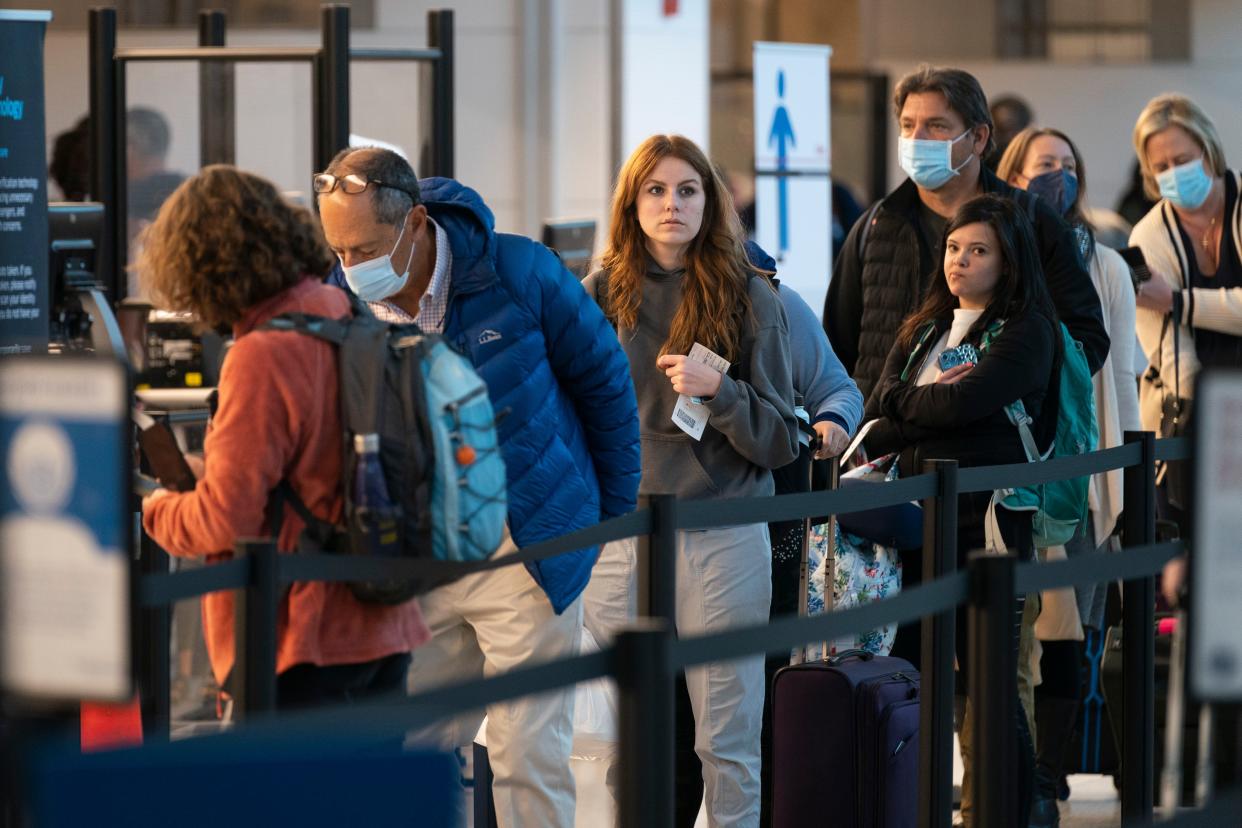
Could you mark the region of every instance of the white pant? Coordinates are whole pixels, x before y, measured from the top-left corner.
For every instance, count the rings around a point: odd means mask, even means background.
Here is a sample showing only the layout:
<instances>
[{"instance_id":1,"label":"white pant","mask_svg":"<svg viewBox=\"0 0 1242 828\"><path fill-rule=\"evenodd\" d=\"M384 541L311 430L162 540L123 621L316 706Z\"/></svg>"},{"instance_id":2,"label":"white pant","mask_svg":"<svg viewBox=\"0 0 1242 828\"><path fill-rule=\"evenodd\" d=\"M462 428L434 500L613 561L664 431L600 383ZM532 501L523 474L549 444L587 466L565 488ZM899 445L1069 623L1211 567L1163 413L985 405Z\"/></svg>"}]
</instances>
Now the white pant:
<instances>
[{"instance_id":1,"label":"white pant","mask_svg":"<svg viewBox=\"0 0 1242 828\"><path fill-rule=\"evenodd\" d=\"M582 616L581 598L557 617L547 597L522 564L465 577L431 592L418 599L433 638L414 652L407 685L412 693L480 676L490 677L520 667L557 660L576 654ZM575 786L569 763L572 742L573 686L563 690L494 704L486 708L488 757L494 777L492 791L500 828L574 828ZM411 737L413 742L433 742L449 749L471 744L484 715L482 710L440 723ZM508 541L496 555L514 551Z\"/></svg>"},{"instance_id":2,"label":"white pant","mask_svg":"<svg viewBox=\"0 0 1242 828\"><path fill-rule=\"evenodd\" d=\"M729 826L758 826L760 805L760 737L765 684L762 654L727 662L717 662L687 670L687 684L695 719L695 750L702 762L708 823L713 828ZM679 532L676 568L676 624L678 634L685 637L767 622L771 601L770 542L766 523L715 530ZM585 624L603 646L635 615L637 578L635 540L626 540L605 545L583 598Z\"/></svg>"}]
</instances>

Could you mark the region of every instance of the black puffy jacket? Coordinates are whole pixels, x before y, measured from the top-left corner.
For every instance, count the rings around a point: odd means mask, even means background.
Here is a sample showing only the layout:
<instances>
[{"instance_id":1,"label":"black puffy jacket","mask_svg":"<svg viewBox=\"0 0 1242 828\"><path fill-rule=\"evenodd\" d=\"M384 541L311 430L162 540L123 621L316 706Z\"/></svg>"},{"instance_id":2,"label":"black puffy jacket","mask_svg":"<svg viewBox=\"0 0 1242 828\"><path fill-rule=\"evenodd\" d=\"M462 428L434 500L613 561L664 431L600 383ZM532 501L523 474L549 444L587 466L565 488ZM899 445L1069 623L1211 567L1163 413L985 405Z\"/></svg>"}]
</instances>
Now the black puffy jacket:
<instances>
[{"instance_id":1,"label":"black puffy jacket","mask_svg":"<svg viewBox=\"0 0 1242 828\"><path fill-rule=\"evenodd\" d=\"M1007 321L973 369L956 383L915 385L928 354L951 324L951 319L938 320L932 333L910 349L895 343L887 357L884 369L867 407L866 418L880 418L865 440L868 456L901 451L901 476L920 474L923 459L954 459L963 467L1025 462L1026 458L1017 427L1011 422L1003 409L1020 398L1033 421L1032 432L1038 446L1048 446L1055 431L1060 362L1060 334L1053 322L1041 313L1033 311ZM980 336L972 334L966 340L980 348Z\"/></svg>"},{"instance_id":2,"label":"black puffy jacket","mask_svg":"<svg viewBox=\"0 0 1242 828\"><path fill-rule=\"evenodd\" d=\"M878 380L900 324L922 302L940 251L929 250L918 227L918 188L908 179L854 224L836 263L824 305L823 324L835 352L868 401ZM1029 193L1013 188L985 169L980 174L981 192L1014 198L1032 217L1047 284L1059 316L1075 339L1082 343L1091 373L1097 372L1107 355L1109 346L1098 296L1080 256L1071 229L1051 207ZM860 238L870 220L864 244Z\"/></svg>"}]
</instances>

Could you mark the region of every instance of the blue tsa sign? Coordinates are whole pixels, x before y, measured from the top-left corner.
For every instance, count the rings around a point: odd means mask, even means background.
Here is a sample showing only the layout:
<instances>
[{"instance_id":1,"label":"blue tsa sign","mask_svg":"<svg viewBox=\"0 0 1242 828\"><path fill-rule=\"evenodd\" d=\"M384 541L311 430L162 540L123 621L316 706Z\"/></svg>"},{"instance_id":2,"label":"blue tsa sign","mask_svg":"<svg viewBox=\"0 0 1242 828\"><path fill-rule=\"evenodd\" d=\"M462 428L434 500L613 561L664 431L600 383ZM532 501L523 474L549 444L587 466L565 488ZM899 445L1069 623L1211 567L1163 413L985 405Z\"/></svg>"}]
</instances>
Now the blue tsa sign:
<instances>
[{"instance_id":1,"label":"blue tsa sign","mask_svg":"<svg viewBox=\"0 0 1242 828\"><path fill-rule=\"evenodd\" d=\"M830 46L758 42L754 44L753 62L756 195L756 242L775 257L782 284L797 291L818 314L821 310L831 269L831 234L829 76Z\"/></svg>"},{"instance_id":2,"label":"blue tsa sign","mask_svg":"<svg viewBox=\"0 0 1242 828\"><path fill-rule=\"evenodd\" d=\"M830 169L829 70L830 46L757 42L754 46L753 61L755 144L755 167L758 172L828 173Z\"/></svg>"},{"instance_id":3,"label":"blue tsa sign","mask_svg":"<svg viewBox=\"0 0 1242 828\"><path fill-rule=\"evenodd\" d=\"M0 682L6 690L17 695L62 700L121 700L131 692L130 614L130 537L133 531L128 480L128 382L124 366L118 361L82 357L12 356L0 360L0 576Z\"/></svg>"}]
</instances>

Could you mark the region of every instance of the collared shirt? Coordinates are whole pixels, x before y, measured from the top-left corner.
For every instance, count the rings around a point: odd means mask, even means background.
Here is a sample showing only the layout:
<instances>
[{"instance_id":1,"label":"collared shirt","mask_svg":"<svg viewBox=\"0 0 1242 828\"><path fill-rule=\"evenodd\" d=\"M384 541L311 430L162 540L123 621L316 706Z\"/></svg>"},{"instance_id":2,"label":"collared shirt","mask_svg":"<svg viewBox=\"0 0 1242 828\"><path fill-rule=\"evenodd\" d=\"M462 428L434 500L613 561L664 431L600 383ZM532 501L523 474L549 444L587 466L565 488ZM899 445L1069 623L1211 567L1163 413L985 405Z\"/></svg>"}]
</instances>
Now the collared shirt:
<instances>
[{"instance_id":1,"label":"collared shirt","mask_svg":"<svg viewBox=\"0 0 1242 828\"><path fill-rule=\"evenodd\" d=\"M416 323L423 331L442 333L447 310L451 275L452 255L445 230L428 216L435 233L436 256L432 277L424 293L419 300L419 311L417 317L412 317L404 310L388 300L367 303L377 318L384 322L400 324Z\"/></svg>"}]
</instances>

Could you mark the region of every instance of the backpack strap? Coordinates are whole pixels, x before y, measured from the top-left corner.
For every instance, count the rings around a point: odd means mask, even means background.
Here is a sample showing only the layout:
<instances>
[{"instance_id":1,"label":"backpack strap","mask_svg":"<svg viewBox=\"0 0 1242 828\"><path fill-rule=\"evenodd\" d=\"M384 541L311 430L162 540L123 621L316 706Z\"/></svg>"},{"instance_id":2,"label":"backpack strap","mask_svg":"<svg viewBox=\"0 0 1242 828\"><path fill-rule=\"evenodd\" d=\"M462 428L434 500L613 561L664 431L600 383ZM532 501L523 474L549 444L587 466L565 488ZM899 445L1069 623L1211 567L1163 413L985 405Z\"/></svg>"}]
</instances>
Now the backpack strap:
<instances>
[{"instance_id":1,"label":"backpack strap","mask_svg":"<svg viewBox=\"0 0 1242 828\"><path fill-rule=\"evenodd\" d=\"M871 230L876 221L876 217L883 201L878 199L867 212L864 216L864 223L861 229L857 243L856 248L857 257L860 263L862 262Z\"/></svg>"},{"instance_id":2,"label":"backpack strap","mask_svg":"<svg viewBox=\"0 0 1242 828\"><path fill-rule=\"evenodd\" d=\"M1021 398L1004 408L1006 415L1013 425L1017 428L1028 462L1037 462L1044 459L1037 446L1030 427L1034 421L1027 412Z\"/></svg>"},{"instance_id":3,"label":"backpack strap","mask_svg":"<svg viewBox=\"0 0 1242 828\"><path fill-rule=\"evenodd\" d=\"M257 328L257 330L296 332L315 337L339 346L344 343L348 334L351 318L336 319L297 312L292 312L275 317Z\"/></svg>"},{"instance_id":4,"label":"backpack strap","mask_svg":"<svg viewBox=\"0 0 1242 828\"><path fill-rule=\"evenodd\" d=\"M924 329L909 356L905 366L900 376L900 380L904 382L908 381L911 369L916 359L936 329L936 324L930 321Z\"/></svg>"},{"instance_id":5,"label":"backpack strap","mask_svg":"<svg viewBox=\"0 0 1242 828\"><path fill-rule=\"evenodd\" d=\"M282 478L270 492L267 507L267 518L269 530L274 540L278 541L283 524L283 510L286 502L303 521L305 526L298 546L304 546L304 541L309 540L315 551L330 551L333 546L333 541L338 533L333 525L320 519L311 512L286 478Z\"/></svg>"}]
</instances>

